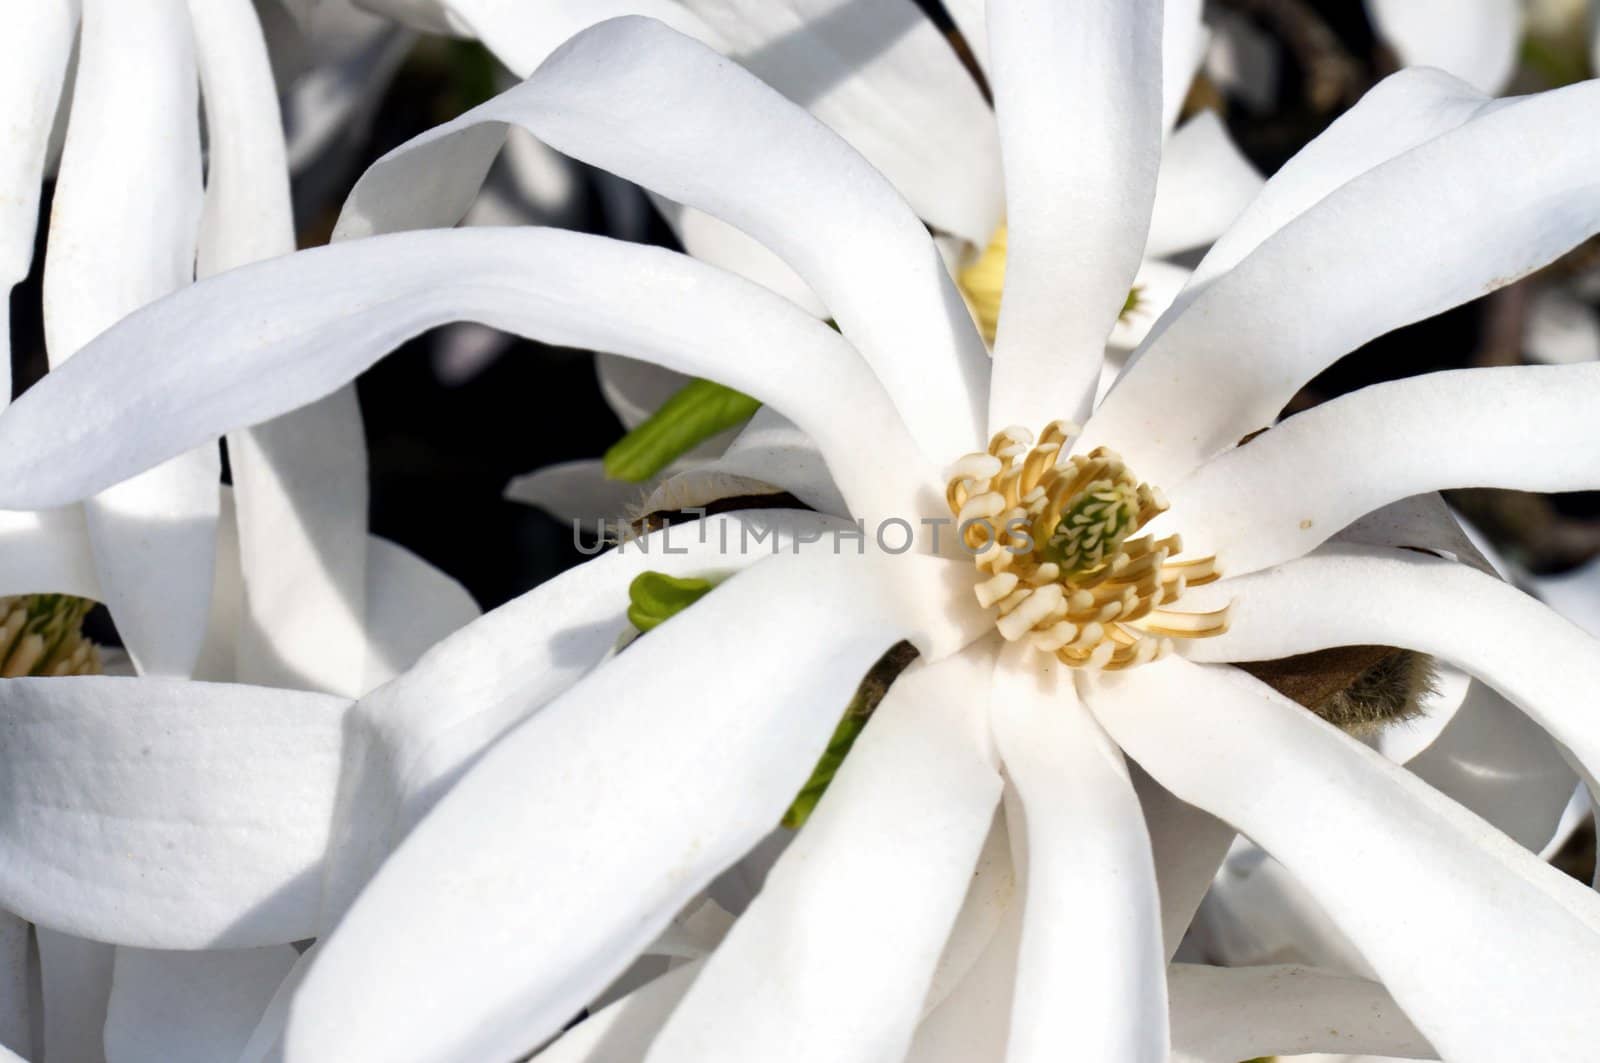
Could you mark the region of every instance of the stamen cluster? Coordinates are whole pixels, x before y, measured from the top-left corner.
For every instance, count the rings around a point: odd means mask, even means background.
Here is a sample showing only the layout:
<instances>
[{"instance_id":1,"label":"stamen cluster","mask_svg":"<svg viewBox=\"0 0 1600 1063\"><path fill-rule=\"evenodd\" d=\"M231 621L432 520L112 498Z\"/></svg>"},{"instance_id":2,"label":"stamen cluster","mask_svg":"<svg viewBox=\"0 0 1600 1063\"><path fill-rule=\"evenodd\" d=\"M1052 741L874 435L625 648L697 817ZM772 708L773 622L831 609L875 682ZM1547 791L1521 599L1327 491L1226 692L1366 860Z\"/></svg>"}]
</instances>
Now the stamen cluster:
<instances>
[{"instance_id":1,"label":"stamen cluster","mask_svg":"<svg viewBox=\"0 0 1600 1063\"><path fill-rule=\"evenodd\" d=\"M102 666L98 648L81 633L82 622L94 603L84 599L63 595L31 595L0 598L0 678L31 676L67 676L100 674Z\"/></svg>"},{"instance_id":2,"label":"stamen cluster","mask_svg":"<svg viewBox=\"0 0 1600 1063\"><path fill-rule=\"evenodd\" d=\"M994 436L986 453L966 456L952 468L946 496L964 544L984 577L974 589L981 605L997 609L996 627L1008 641L1024 639L1073 668L1121 669L1157 658L1170 648L1170 639L1209 637L1227 630L1227 609L1192 614L1166 609L1189 588L1219 579L1214 557L1174 560L1183 548L1177 534L1160 539L1136 534L1168 506L1158 491L1135 478L1117 454L1103 447L1084 455L1068 455L1067 443L1080 429L1059 420L1046 427L1036 446L1029 430L1012 426Z\"/></svg>"}]
</instances>

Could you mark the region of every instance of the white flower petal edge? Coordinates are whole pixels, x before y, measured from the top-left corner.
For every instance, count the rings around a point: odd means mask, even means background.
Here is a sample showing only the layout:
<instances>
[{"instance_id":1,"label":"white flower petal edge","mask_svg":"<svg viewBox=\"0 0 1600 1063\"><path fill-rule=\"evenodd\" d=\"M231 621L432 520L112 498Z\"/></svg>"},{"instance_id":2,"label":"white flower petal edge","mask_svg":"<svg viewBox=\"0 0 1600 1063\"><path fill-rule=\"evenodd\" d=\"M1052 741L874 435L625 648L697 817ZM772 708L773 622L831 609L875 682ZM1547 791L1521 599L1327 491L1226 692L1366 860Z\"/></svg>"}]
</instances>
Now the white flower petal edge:
<instances>
[{"instance_id":1,"label":"white flower petal edge","mask_svg":"<svg viewBox=\"0 0 1600 1063\"><path fill-rule=\"evenodd\" d=\"M989 367L983 343L925 227L889 182L832 131L731 61L651 20L628 18L603 23L568 42L522 85L410 141L374 164L353 189L337 230L342 237L453 223L465 212L500 144L502 125L520 125L552 147L735 225L771 248L803 278L883 381L914 435L935 462L979 446Z\"/></svg>"},{"instance_id":2,"label":"white flower petal edge","mask_svg":"<svg viewBox=\"0 0 1600 1063\"><path fill-rule=\"evenodd\" d=\"M1277 568L1205 589L1208 594L1234 596L1230 630L1211 645L1193 644L1188 651L1194 659L1273 659L1336 645L1373 644L1401 646L1442 657L1498 690L1559 741L1593 775L1600 776L1600 725L1587 707L1600 680L1600 643L1546 606L1508 584L1466 566L1405 551L1331 544L1313 555Z\"/></svg>"},{"instance_id":3,"label":"white flower petal edge","mask_svg":"<svg viewBox=\"0 0 1600 1063\"><path fill-rule=\"evenodd\" d=\"M367 502L366 452L354 389L344 390L279 420L237 432L228 440L247 599L238 654L239 679L264 685L307 688L354 696L363 692L363 622ZM295 250L287 162L275 88L255 10L247 0L189 0L207 123L208 173L196 268L201 277Z\"/></svg>"},{"instance_id":4,"label":"white flower petal edge","mask_svg":"<svg viewBox=\"0 0 1600 1063\"><path fill-rule=\"evenodd\" d=\"M1035 1063L1063 1059L1127 1060L1131 1063L1166 1063L1168 1052L1165 971L1159 902L1148 834L1122 755L1076 696L1073 672L1049 656L1019 643L1006 647L995 675L991 713L995 741L1021 807L1026 830L1023 919L1006 1063Z\"/></svg>"},{"instance_id":5,"label":"white flower petal edge","mask_svg":"<svg viewBox=\"0 0 1600 1063\"><path fill-rule=\"evenodd\" d=\"M891 181L925 222L980 247L987 243L1002 215L1002 179L994 114L931 19L910 0L718 0L683 0L684 6L700 15L726 43L725 53L841 135Z\"/></svg>"},{"instance_id":6,"label":"white flower petal edge","mask_svg":"<svg viewBox=\"0 0 1600 1063\"><path fill-rule=\"evenodd\" d=\"M996 760L985 727L994 654L976 649L927 666L915 664L895 681L806 826L774 867L761 892L706 963L648 1055L649 1063L696 1063L709 1059L867 1063L904 1056L919 1018L930 976L960 908L1002 790Z\"/></svg>"},{"instance_id":7,"label":"white flower petal edge","mask_svg":"<svg viewBox=\"0 0 1600 1063\"><path fill-rule=\"evenodd\" d=\"M1600 434L1594 430L1594 409L1600 401L1600 363L1575 366L1521 366L1445 371L1373 385L1288 418L1270 431L1214 459L1167 491L1173 508L1161 520L1180 521L1187 550L1215 554L1223 573L1238 577L1304 555L1364 514L1406 497L1452 487L1499 487L1535 491L1575 491L1600 486ZM1528 448L1528 425L1537 425L1539 450ZM1327 489L1307 493L1307 483L1325 485Z\"/></svg>"},{"instance_id":8,"label":"white flower petal edge","mask_svg":"<svg viewBox=\"0 0 1600 1063\"><path fill-rule=\"evenodd\" d=\"M1523 0L1366 0L1366 9L1380 38L1392 46L1406 65L1440 68L1464 79L1486 93L1502 92L1513 73L1522 35Z\"/></svg>"},{"instance_id":9,"label":"white flower petal edge","mask_svg":"<svg viewBox=\"0 0 1600 1063\"><path fill-rule=\"evenodd\" d=\"M75 0L44 0L7 6L0 31L0 101L8 115L7 147L0 159L0 352L0 409L10 402L12 390L10 347L10 289L28 274L34 249L42 182L51 131L76 33L79 9Z\"/></svg>"},{"instance_id":10,"label":"white flower petal edge","mask_svg":"<svg viewBox=\"0 0 1600 1063\"><path fill-rule=\"evenodd\" d=\"M1174 793L1230 822L1283 862L1362 952L1411 1019L1444 1057L1464 1063L1490 1063L1530 1053L1580 1059L1593 1042L1583 1016L1600 963L1600 897L1520 847L1410 774L1242 672L1170 658L1099 682L1089 705L1120 746ZM1473 927L1476 963L1462 964L1458 955L1461 927ZM1511 906L1519 913L1515 922L1499 918ZM1519 972L1514 980L1499 976L1503 967ZM1508 1010L1523 1020L1506 1024Z\"/></svg>"},{"instance_id":11,"label":"white flower petal edge","mask_svg":"<svg viewBox=\"0 0 1600 1063\"><path fill-rule=\"evenodd\" d=\"M0 680L7 712L0 722L0 775L9 812L0 826L0 905L38 924L103 941L162 948L201 948L276 944L316 934L320 895L320 866L331 833L347 700L327 695L177 680L92 677Z\"/></svg>"},{"instance_id":12,"label":"white flower petal edge","mask_svg":"<svg viewBox=\"0 0 1600 1063\"><path fill-rule=\"evenodd\" d=\"M876 582L892 578L883 558L844 564L827 555L787 555L756 564L640 640L499 740L428 813L387 861L327 939L292 1006L286 1042L288 1060L470 1059L516 1055L552 1033L621 971L693 894L770 830L804 782L862 675L886 647L919 630L916 614ZM713 668L693 648L709 642L721 649ZM462 974L442 985L435 975L443 963ZM523 944L509 953L502 946L509 936ZM412 930L395 936L397 918Z\"/></svg>"},{"instance_id":13,"label":"white flower petal edge","mask_svg":"<svg viewBox=\"0 0 1600 1063\"><path fill-rule=\"evenodd\" d=\"M1571 140L1570 131L1600 115L1600 81L1593 81L1495 106L1346 182L1279 229L1191 300L1182 296L1105 401L1083 444L1110 444L1150 481L1168 487L1191 468L1272 421L1298 388L1332 361L1376 336L1468 301L1533 271L1600 229L1600 198L1594 195L1593 174L1600 165L1600 144ZM1226 401L1197 403L1191 397L1198 392L1226 396ZM1526 158L1549 158L1549 165L1527 167Z\"/></svg>"},{"instance_id":14,"label":"white flower petal edge","mask_svg":"<svg viewBox=\"0 0 1600 1063\"><path fill-rule=\"evenodd\" d=\"M1167 971L1171 992L1174 1063L1236 1063L1240 1059L1279 1055L1296 1056L1313 1052L1354 1052L1422 1059L1436 1058L1430 1045L1400 1010L1384 987L1374 982L1298 965L1228 968L1175 964Z\"/></svg>"},{"instance_id":15,"label":"white flower petal edge","mask_svg":"<svg viewBox=\"0 0 1600 1063\"><path fill-rule=\"evenodd\" d=\"M1208 110L1197 115L1168 137L1162 149L1159 174L1152 204L1148 239L1144 253L1146 257L1167 255L1207 245L1224 233L1263 189L1264 180L1233 142L1215 111Z\"/></svg>"},{"instance_id":16,"label":"white flower petal edge","mask_svg":"<svg viewBox=\"0 0 1600 1063\"><path fill-rule=\"evenodd\" d=\"M1465 699L1438 737L1405 766L1438 790L1493 824L1524 847L1539 854L1550 844L1579 779L1549 736L1535 722L1487 684L1472 679Z\"/></svg>"},{"instance_id":17,"label":"white flower petal edge","mask_svg":"<svg viewBox=\"0 0 1600 1063\"><path fill-rule=\"evenodd\" d=\"M1093 400L1106 339L1118 317L1142 256L1155 189L1162 137L1160 83L1143 72L1160 66L1162 14L1160 0L1091 0L1068 7L1042 0L990 0L988 7L990 65L1005 171L1008 240L1005 296L996 339L988 417L990 433L1014 423L1038 427L1063 416L1083 422Z\"/></svg>"},{"instance_id":18,"label":"white flower petal edge","mask_svg":"<svg viewBox=\"0 0 1600 1063\"><path fill-rule=\"evenodd\" d=\"M201 161L197 122L197 79L190 21L184 0L128 4L113 0L85 0L73 101L53 207L44 275L44 325L52 369L59 367L117 318L191 281L201 207ZM85 505L103 600L110 608L129 652L143 672L188 675L198 656L207 613L221 466L216 447L208 443L131 482L116 485ZM38 426L43 433L61 432L62 423ZM126 179L131 171L142 175L138 184Z\"/></svg>"},{"instance_id":19,"label":"white flower petal edge","mask_svg":"<svg viewBox=\"0 0 1600 1063\"><path fill-rule=\"evenodd\" d=\"M289 944L260 949L171 952L123 948L116 951L104 1038L107 1062L161 1060L165 1063L210 1063L237 1058L279 985L297 961L298 953Z\"/></svg>"},{"instance_id":20,"label":"white flower petal edge","mask_svg":"<svg viewBox=\"0 0 1600 1063\"><path fill-rule=\"evenodd\" d=\"M839 524L811 514L775 511L721 516L660 531L563 573L471 624L427 651L409 671L362 699L353 713L352 741L346 748L334 841L323 892L323 925L332 926L387 855L494 741L567 690L606 656L626 629L627 587L646 568L676 576L728 575L780 550L794 550L799 536L816 536Z\"/></svg>"},{"instance_id":21,"label":"white flower petal edge","mask_svg":"<svg viewBox=\"0 0 1600 1063\"><path fill-rule=\"evenodd\" d=\"M406 233L345 242L254 265L205 281L123 320L0 416L0 505L22 509L72 500L231 429L268 419L329 394L405 340L445 321L472 320L562 345L619 351L690 373L713 377L774 405L816 440L843 480L839 485L857 514L936 512L934 474L906 434L881 386L849 345L827 326L760 287L675 253L557 230L480 228ZM227 359L198 356L221 349Z\"/></svg>"},{"instance_id":22,"label":"white flower petal edge","mask_svg":"<svg viewBox=\"0 0 1600 1063\"><path fill-rule=\"evenodd\" d=\"M38 511L18 510L0 510L0 596L39 593L62 593L98 600L100 589L82 506L71 505Z\"/></svg>"}]
</instances>

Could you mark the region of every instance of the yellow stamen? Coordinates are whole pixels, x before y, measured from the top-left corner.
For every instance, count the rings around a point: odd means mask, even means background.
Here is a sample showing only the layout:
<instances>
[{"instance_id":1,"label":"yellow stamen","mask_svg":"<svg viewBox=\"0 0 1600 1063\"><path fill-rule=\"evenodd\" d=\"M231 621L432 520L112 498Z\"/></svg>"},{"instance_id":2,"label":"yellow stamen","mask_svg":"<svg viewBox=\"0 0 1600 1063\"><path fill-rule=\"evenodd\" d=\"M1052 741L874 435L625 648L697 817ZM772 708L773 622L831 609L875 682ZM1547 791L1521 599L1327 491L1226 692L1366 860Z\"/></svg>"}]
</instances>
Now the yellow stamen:
<instances>
[{"instance_id":1,"label":"yellow stamen","mask_svg":"<svg viewBox=\"0 0 1600 1063\"><path fill-rule=\"evenodd\" d=\"M14 597L0 597L0 678L101 674L102 666L98 648L82 634L81 624L94 602L62 595L30 595Z\"/></svg>"},{"instance_id":2,"label":"yellow stamen","mask_svg":"<svg viewBox=\"0 0 1600 1063\"><path fill-rule=\"evenodd\" d=\"M974 589L981 606L996 609L996 627L1009 642L1026 638L1035 649L1050 653L1069 667L1114 670L1145 663L1166 653L1172 640L1217 636L1227 630L1228 609L1197 613L1168 609L1189 588L1219 579L1215 557L1175 560L1183 545L1176 534L1158 540L1136 534L1167 507L1166 499L1150 485L1137 481L1117 454L1101 447L1085 455L1067 455L1067 443L1080 429L1060 420L1047 426L1036 445L1027 429L1011 427L995 435L986 454L968 455L952 467L946 498L982 578Z\"/></svg>"}]
</instances>

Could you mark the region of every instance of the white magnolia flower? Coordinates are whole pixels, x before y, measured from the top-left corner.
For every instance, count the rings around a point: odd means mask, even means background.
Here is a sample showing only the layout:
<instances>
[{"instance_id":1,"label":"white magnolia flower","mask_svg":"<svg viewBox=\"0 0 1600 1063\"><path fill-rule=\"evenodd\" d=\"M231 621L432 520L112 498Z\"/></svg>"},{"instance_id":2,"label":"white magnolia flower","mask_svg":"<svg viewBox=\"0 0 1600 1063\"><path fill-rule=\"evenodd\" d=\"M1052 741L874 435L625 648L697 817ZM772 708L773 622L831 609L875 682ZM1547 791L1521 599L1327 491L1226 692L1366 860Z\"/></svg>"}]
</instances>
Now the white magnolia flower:
<instances>
[{"instance_id":1,"label":"white magnolia flower","mask_svg":"<svg viewBox=\"0 0 1600 1063\"><path fill-rule=\"evenodd\" d=\"M1116 578L1100 582L1087 539L1015 562L1039 587L984 608L1006 584L954 547L804 552L757 558L722 545L751 519L783 522L789 542L852 526L819 514L713 519L587 563L458 633L356 705L294 692L139 680L10 681L7 699L37 725L28 747L0 746L14 795L1 835L0 901L47 924L148 948L238 947L325 934L287 1009L286 1059L508 1059L551 1035L631 962L709 880L764 836L804 782L856 683L887 646L909 638L923 656L893 687L812 818L654 1037L649 1060L930 1058L956 1044L971 1058L1165 1059L1189 976L1166 962L1237 828L1282 862L1357 947L1416 1029L1371 1006L1350 1009L1368 1052L1429 1044L1451 1060L1584 1056L1588 986L1600 963L1600 899L1407 771L1223 662L1274 659L1339 644L1401 645L1448 659L1500 691L1592 771L1600 739L1584 706L1600 675L1596 643L1509 586L1464 564L1384 546L1322 544L1384 503L1461 483L1565 491L1600 483L1600 454L1589 422L1600 366L1468 370L1379 385L1291 418L1243 446L1305 381L1353 346L1523 275L1600 229L1593 151L1565 134L1600 110L1600 83L1496 105L1447 76L1411 71L1386 82L1281 171L1220 240L1070 446L1140 512L1108 521ZM728 61L650 21L619 20L578 36L513 92L399 150L362 179L340 224L348 242L219 276L129 318L0 417L0 504L43 507L82 497L238 426L271 418L337 389L399 341L445 321L469 319L552 342L612 351L724 382L772 405L814 441L853 517L948 518L945 465L958 509L1006 502L1015 423L1044 428L1091 406L1105 343L1142 257L1161 139L1158 6L1117 2L1060 8L1020 0L990 7L988 45L1007 175L1011 262L993 365L924 226L884 177L822 125ZM393 233L458 220L510 121L559 149L738 226L791 264L840 325L838 333L775 293L683 255L551 230ZM699 603L612 656L631 577L644 568L731 575ZM1023 904L967 895L1002 797ZM1202 588L1166 578L1169 557L1127 534L1160 503L1140 483L1164 485L1171 506L1151 527L1227 578ZM1074 474L1041 452L1024 473L1065 484ZM181 862L159 844L172 821L185 825ZM1184 654L1141 664L1174 633ZM1124 752L1154 778L1135 794ZM1126 576L1132 594L1113 603L1096 594ZM218 357L170 357L179 340ZM114 704L125 729L92 727Z\"/></svg>"}]
</instances>

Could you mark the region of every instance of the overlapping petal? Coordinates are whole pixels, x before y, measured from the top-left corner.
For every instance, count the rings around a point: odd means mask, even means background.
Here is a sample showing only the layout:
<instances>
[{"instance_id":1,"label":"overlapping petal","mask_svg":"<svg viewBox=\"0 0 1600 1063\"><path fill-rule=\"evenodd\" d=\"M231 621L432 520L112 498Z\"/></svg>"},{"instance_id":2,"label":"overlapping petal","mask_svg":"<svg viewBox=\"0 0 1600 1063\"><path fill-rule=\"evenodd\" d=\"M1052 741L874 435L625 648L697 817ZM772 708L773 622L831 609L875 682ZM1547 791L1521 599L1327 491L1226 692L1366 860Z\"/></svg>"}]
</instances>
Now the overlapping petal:
<instances>
[{"instance_id":1,"label":"overlapping petal","mask_svg":"<svg viewBox=\"0 0 1600 1063\"><path fill-rule=\"evenodd\" d=\"M1412 775L1241 672L1171 659L1118 675L1097 687L1090 706L1118 743L1171 791L1230 822L1283 862L1362 952L1406 1013L1443 1057L1468 1063L1496 1061L1532 1053L1581 1058L1592 1039L1583 1019L1589 976L1600 964L1600 898L1442 796ZM1474 963L1460 962L1461 927L1473 927Z\"/></svg>"},{"instance_id":2,"label":"overlapping petal","mask_svg":"<svg viewBox=\"0 0 1600 1063\"><path fill-rule=\"evenodd\" d=\"M988 418L991 432L1013 424L1041 426L1061 417L1083 420L1093 400L1105 342L1120 313L1141 258L1155 190L1161 143L1161 85L1141 72L1161 67L1162 19L1160 0L1095 0L1066 7L1043 0L989 0L990 69L1004 161L1008 237L1005 292L996 341Z\"/></svg>"},{"instance_id":3,"label":"overlapping petal","mask_svg":"<svg viewBox=\"0 0 1600 1063\"><path fill-rule=\"evenodd\" d=\"M650 1052L651 1063L695 1063L708 1059L872 1061L902 1057L910 1043L934 966L959 909L1000 795L1001 781L985 730L993 653L974 650L931 665L914 665L894 683L811 819L771 872L761 892L710 958Z\"/></svg>"},{"instance_id":4,"label":"overlapping petal","mask_svg":"<svg viewBox=\"0 0 1600 1063\"><path fill-rule=\"evenodd\" d=\"M944 504L925 495L933 479L877 382L850 346L829 328L766 290L675 253L554 230L484 229L404 233L341 243L258 264L210 279L126 319L57 373L51 374L0 418L0 503L16 508L72 500L226 431L272 418L329 394L409 337L448 321L470 319L558 344L620 351L742 389L785 412L822 447L856 513L919 513Z\"/></svg>"},{"instance_id":5,"label":"overlapping petal","mask_svg":"<svg viewBox=\"0 0 1600 1063\"><path fill-rule=\"evenodd\" d=\"M377 874L326 940L293 1005L286 1042L288 1060L475 1059L523 1052L554 1032L628 964L685 901L768 831L803 784L862 674L888 645L918 630L917 619L880 588L883 559L841 564L832 556L786 555L755 565L639 640L501 739L427 815ZM457 973L446 983L435 977L442 964Z\"/></svg>"},{"instance_id":6,"label":"overlapping petal","mask_svg":"<svg viewBox=\"0 0 1600 1063\"><path fill-rule=\"evenodd\" d=\"M523 84L400 147L373 166L352 191L338 229L345 236L454 223L465 212L500 144L502 125L520 125L551 146L737 226L778 253L816 293L838 325L880 376L917 440L939 461L971 449L979 442L988 368L982 342L923 224L888 181L832 131L728 60L649 19L617 19L570 40Z\"/></svg>"},{"instance_id":7,"label":"overlapping petal","mask_svg":"<svg viewBox=\"0 0 1600 1063\"><path fill-rule=\"evenodd\" d=\"M0 680L6 712L0 723L0 783L5 796L0 836L0 904L35 923L99 940L155 948L227 947L282 943L317 933L321 863L332 825L347 701L326 695L175 680L93 677Z\"/></svg>"},{"instance_id":8,"label":"overlapping petal","mask_svg":"<svg viewBox=\"0 0 1600 1063\"><path fill-rule=\"evenodd\" d=\"M1128 1060L1132 1063L1166 1063L1168 1052L1165 971L1160 912L1150 846L1139 804L1121 754L1075 694L1073 672L1050 656L1020 644L1007 647L995 676L992 713L995 741L1017 795L1026 831L1023 922L1006 1059L1009 1063L1034 1063L1065 1058Z\"/></svg>"},{"instance_id":9,"label":"overlapping petal","mask_svg":"<svg viewBox=\"0 0 1600 1063\"><path fill-rule=\"evenodd\" d=\"M1376 336L1466 302L1543 266L1600 229L1600 206L1592 182L1600 149L1571 139L1570 130L1588 121L1600 105L1600 82L1592 81L1494 106L1339 185L1267 238L1246 257L1191 298L1182 297L1101 407L1084 443L1110 445L1152 482L1169 486L1196 465L1271 422L1296 390L1329 363ZM1443 98L1451 122L1471 103ZM1528 167L1528 158L1547 159L1548 165ZM1420 126L1437 128L1435 115Z\"/></svg>"}]
</instances>

